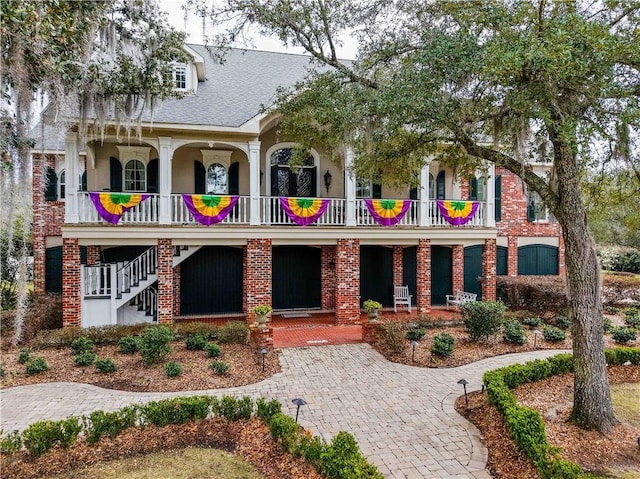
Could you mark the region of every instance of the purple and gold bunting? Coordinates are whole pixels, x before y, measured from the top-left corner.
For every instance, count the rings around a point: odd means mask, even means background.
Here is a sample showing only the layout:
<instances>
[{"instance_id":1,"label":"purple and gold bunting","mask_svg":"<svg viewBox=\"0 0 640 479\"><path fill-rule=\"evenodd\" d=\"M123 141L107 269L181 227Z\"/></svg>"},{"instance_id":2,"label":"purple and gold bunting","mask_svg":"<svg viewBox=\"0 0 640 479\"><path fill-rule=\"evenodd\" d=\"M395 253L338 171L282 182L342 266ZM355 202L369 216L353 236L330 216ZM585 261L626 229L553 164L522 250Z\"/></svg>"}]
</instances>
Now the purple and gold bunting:
<instances>
[{"instance_id":1,"label":"purple and gold bunting","mask_svg":"<svg viewBox=\"0 0 640 479\"><path fill-rule=\"evenodd\" d=\"M378 199L365 199L365 204L371 215L378 224L385 226L392 226L400 222L407 212L411 204L411 200L400 200Z\"/></svg>"},{"instance_id":2,"label":"purple and gold bunting","mask_svg":"<svg viewBox=\"0 0 640 479\"><path fill-rule=\"evenodd\" d=\"M110 223L117 224L122 216L124 212L138 205L143 201L147 199L150 195L146 194L112 193L104 193L90 192L89 196L101 218Z\"/></svg>"},{"instance_id":3,"label":"purple and gold bunting","mask_svg":"<svg viewBox=\"0 0 640 479\"><path fill-rule=\"evenodd\" d=\"M437 200L437 204L440 212L447 222L456 226L464 225L472 219L478 208L479 203L476 201L465 201L443 200Z\"/></svg>"},{"instance_id":4,"label":"purple and gold bunting","mask_svg":"<svg viewBox=\"0 0 640 479\"><path fill-rule=\"evenodd\" d=\"M238 201L238 196L195 195L183 194L183 199L189 211L197 222L207 226L221 222L226 218Z\"/></svg>"},{"instance_id":5,"label":"purple and gold bunting","mask_svg":"<svg viewBox=\"0 0 640 479\"><path fill-rule=\"evenodd\" d=\"M292 221L301 226L305 226L313 223L324 213L327 208L329 203L329 199L315 198L280 197L280 202L283 209L287 215Z\"/></svg>"}]
</instances>

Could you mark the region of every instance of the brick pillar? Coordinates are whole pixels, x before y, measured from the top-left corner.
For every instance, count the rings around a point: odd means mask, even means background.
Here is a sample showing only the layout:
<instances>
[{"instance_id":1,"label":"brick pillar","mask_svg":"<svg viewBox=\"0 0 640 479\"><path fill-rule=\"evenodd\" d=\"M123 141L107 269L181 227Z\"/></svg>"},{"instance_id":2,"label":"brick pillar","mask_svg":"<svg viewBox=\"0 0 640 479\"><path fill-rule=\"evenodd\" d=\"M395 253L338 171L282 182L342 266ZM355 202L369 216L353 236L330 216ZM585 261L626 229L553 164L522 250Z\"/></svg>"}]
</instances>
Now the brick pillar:
<instances>
[{"instance_id":1,"label":"brick pillar","mask_svg":"<svg viewBox=\"0 0 640 479\"><path fill-rule=\"evenodd\" d=\"M393 245L393 285L403 285L403 247L399 245Z\"/></svg>"},{"instance_id":2,"label":"brick pillar","mask_svg":"<svg viewBox=\"0 0 640 479\"><path fill-rule=\"evenodd\" d=\"M452 284L452 290L455 294L456 291L464 291L464 249L463 245L457 244L459 245L453 245L452 252L452 273L453 277Z\"/></svg>"},{"instance_id":3,"label":"brick pillar","mask_svg":"<svg viewBox=\"0 0 640 479\"><path fill-rule=\"evenodd\" d=\"M81 326L81 300L80 267L81 269L79 243L77 238L63 238L63 292L62 296L63 308L63 327Z\"/></svg>"},{"instance_id":4,"label":"brick pillar","mask_svg":"<svg viewBox=\"0 0 640 479\"><path fill-rule=\"evenodd\" d=\"M45 293L46 267L45 221L44 207L45 203L44 198L45 183L46 179L45 172L45 159L40 155L34 155L32 169L32 193L33 215L32 231L33 237L34 271L34 293Z\"/></svg>"},{"instance_id":5,"label":"brick pillar","mask_svg":"<svg viewBox=\"0 0 640 479\"><path fill-rule=\"evenodd\" d=\"M88 245L87 248L87 264L90 265L96 264L96 263L101 261L101 247L98 245Z\"/></svg>"},{"instance_id":6,"label":"brick pillar","mask_svg":"<svg viewBox=\"0 0 640 479\"><path fill-rule=\"evenodd\" d=\"M157 258L158 266L157 270L158 282L158 311L157 315L159 324L173 324L173 279L174 275L173 268L173 247L171 239L158 239L157 250Z\"/></svg>"},{"instance_id":7,"label":"brick pillar","mask_svg":"<svg viewBox=\"0 0 640 479\"><path fill-rule=\"evenodd\" d=\"M496 239L485 239L482 251L482 299L488 301L496 301L496 276L497 250Z\"/></svg>"},{"instance_id":8,"label":"brick pillar","mask_svg":"<svg viewBox=\"0 0 640 479\"><path fill-rule=\"evenodd\" d=\"M336 323L346 323L359 321L360 317L360 243L359 239L338 239L336 250Z\"/></svg>"},{"instance_id":9,"label":"brick pillar","mask_svg":"<svg viewBox=\"0 0 640 479\"><path fill-rule=\"evenodd\" d=\"M518 276L518 240L517 236L508 236L508 243L507 272L508 276Z\"/></svg>"},{"instance_id":10,"label":"brick pillar","mask_svg":"<svg viewBox=\"0 0 640 479\"><path fill-rule=\"evenodd\" d=\"M246 249L246 274L244 279L246 286L246 297L247 319L251 325L255 320L255 315L251 310L258 305L272 305L272 243L271 239L248 239Z\"/></svg>"},{"instance_id":11,"label":"brick pillar","mask_svg":"<svg viewBox=\"0 0 640 479\"><path fill-rule=\"evenodd\" d=\"M417 286L416 297L418 312L421 314L429 313L431 309L431 245L429 239L420 239L418 243L417 252Z\"/></svg>"},{"instance_id":12,"label":"brick pillar","mask_svg":"<svg viewBox=\"0 0 640 479\"><path fill-rule=\"evenodd\" d=\"M463 200L469 200L470 189L469 180L468 178L464 178L460 180L460 198Z\"/></svg>"},{"instance_id":13,"label":"brick pillar","mask_svg":"<svg viewBox=\"0 0 640 479\"><path fill-rule=\"evenodd\" d=\"M558 275L564 277L566 273L565 260L565 243L562 234L559 238L558 261L559 262L558 267Z\"/></svg>"},{"instance_id":14,"label":"brick pillar","mask_svg":"<svg viewBox=\"0 0 640 479\"><path fill-rule=\"evenodd\" d=\"M179 265L173 268L173 313L174 317L181 314L180 306L181 308L181 299L180 301L181 293L181 266Z\"/></svg>"},{"instance_id":15,"label":"brick pillar","mask_svg":"<svg viewBox=\"0 0 640 479\"><path fill-rule=\"evenodd\" d=\"M336 246L321 246L321 309L335 309L336 303Z\"/></svg>"},{"instance_id":16,"label":"brick pillar","mask_svg":"<svg viewBox=\"0 0 640 479\"><path fill-rule=\"evenodd\" d=\"M243 269L242 300L242 310L244 313L248 313L247 304L247 248L246 245L243 249Z\"/></svg>"}]
</instances>

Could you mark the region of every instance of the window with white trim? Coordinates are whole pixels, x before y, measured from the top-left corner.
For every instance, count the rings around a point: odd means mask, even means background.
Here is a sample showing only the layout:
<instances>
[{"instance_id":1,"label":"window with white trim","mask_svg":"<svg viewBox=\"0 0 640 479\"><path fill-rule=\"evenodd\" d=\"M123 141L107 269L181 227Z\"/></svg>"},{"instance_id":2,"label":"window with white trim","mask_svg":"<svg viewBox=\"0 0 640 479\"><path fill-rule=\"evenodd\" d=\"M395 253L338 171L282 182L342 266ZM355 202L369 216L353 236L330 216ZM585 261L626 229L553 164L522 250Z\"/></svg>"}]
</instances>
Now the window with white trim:
<instances>
[{"instance_id":1,"label":"window with white trim","mask_svg":"<svg viewBox=\"0 0 640 479\"><path fill-rule=\"evenodd\" d=\"M357 179L356 182L356 198L372 198L373 191L372 184L371 180Z\"/></svg>"},{"instance_id":2,"label":"window with white trim","mask_svg":"<svg viewBox=\"0 0 640 479\"><path fill-rule=\"evenodd\" d=\"M544 223L547 222L554 222L555 219L547 207L538 193L534 191L529 191L528 194L527 217L528 221Z\"/></svg>"},{"instance_id":3,"label":"window with white trim","mask_svg":"<svg viewBox=\"0 0 640 479\"><path fill-rule=\"evenodd\" d=\"M186 91L188 82L187 81L187 66L183 64L173 65L173 70L172 72L174 84L174 89L181 91Z\"/></svg>"},{"instance_id":4,"label":"window with white trim","mask_svg":"<svg viewBox=\"0 0 640 479\"><path fill-rule=\"evenodd\" d=\"M65 199L66 189L65 170L61 170L58 177L58 198L60 199Z\"/></svg>"},{"instance_id":5,"label":"window with white trim","mask_svg":"<svg viewBox=\"0 0 640 479\"><path fill-rule=\"evenodd\" d=\"M226 168L221 163L214 163L207 168L206 177L206 194L227 194L228 190L228 176Z\"/></svg>"},{"instance_id":6,"label":"window with white trim","mask_svg":"<svg viewBox=\"0 0 640 479\"><path fill-rule=\"evenodd\" d=\"M131 192L142 192L146 191L146 168L143 162L136 160L130 160L125 164L124 173L124 191Z\"/></svg>"}]
</instances>

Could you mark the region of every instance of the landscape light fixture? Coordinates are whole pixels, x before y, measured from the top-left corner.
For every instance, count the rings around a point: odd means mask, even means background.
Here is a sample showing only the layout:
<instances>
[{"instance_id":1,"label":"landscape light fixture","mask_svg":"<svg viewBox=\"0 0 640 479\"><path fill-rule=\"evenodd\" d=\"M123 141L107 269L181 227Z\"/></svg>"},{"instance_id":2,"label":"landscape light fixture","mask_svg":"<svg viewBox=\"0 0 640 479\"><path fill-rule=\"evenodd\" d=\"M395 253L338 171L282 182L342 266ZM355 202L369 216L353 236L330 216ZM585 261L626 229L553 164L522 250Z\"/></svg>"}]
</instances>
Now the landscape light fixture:
<instances>
[{"instance_id":1,"label":"landscape light fixture","mask_svg":"<svg viewBox=\"0 0 640 479\"><path fill-rule=\"evenodd\" d=\"M324 175L324 184L327 192L327 194L332 181L332 176L328 169Z\"/></svg>"},{"instance_id":2,"label":"landscape light fixture","mask_svg":"<svg viewBox=\"0 0 640 479\"><path fill-rule=\"evenodd\" d=\"M267 352L268 354L268 349L266 348L262 348L260 352L261 352L262 356L262 370L264 373L265 369L265 359Z\"/></svg>"},{"instance_id":3,"label":"landscape light fixture","mask_svg":"<svg viewBox=\"0 0 640 479\"><path fill-rule=\"evenodd\" d=\"M464 379L462 379L458 381L458 384L462 384L464 389L464 393L466 406L468 409L468 400L466 386L468 383L468 381Z\"/></svg>"},{"instance_id":4,"label":"landscape light fixture","mask_svg":"<svg viewBox=\"0 0 640 479\"><path fill-rule=\"evenodd\" d=\"M541 335L541 331L536 329L534 331L533 329L534 339L534 349L536 349L537 342L537 338L540 333Z\"/></svg>"},{"instance_id":5,"label":"landscape light fixture","mask_svg":"<svg viewBox=\"0 0 640 479\"><path fill-rule=\"evenodd\" d=\"M412 340L410 344L411 344L412 348L412 357L411 361L414 362L415 350L415 349L418 344L418 342L414 340Z\"/></svg>"},{"instance_id":6,"label":"landscape light fixture","mask_svg":"<svg viewBox=\"0 0 640 479\"><path fill-rule=\"evenodd\" d=\"M307 405L307 403L304 399L300 398L296 398L292 400L292 403L296 405L297 407L295 421L297 424L299 412L301 406Z\"/></svg>"}]
</instances>

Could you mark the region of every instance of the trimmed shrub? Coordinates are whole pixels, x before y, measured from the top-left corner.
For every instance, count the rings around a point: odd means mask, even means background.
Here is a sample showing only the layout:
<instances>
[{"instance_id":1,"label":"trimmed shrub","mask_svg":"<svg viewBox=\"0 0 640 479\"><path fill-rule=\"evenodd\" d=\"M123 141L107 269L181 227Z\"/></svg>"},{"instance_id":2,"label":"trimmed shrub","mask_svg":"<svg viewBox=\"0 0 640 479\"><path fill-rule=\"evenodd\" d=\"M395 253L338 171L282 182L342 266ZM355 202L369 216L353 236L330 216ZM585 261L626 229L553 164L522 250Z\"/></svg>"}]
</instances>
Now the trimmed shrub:
<instances>
[{"instance_id":1,"label":"trimmed shrub","mask_svg":"<svg viewBox=\"0 0 640 479\"><path fill-rule=\"evenodd\" d=\"M555 318L555 322L558 328L565 330L569 329L571 325L571 322L567 316L561 315Z\"/></svg>"},{"instance_id":2,"label":"trimmed shrub","mask_svg":"<svg viewBox=\"0 0 640 479\"><path fill-rule=\"evenodd\" d=\"M547 359L551 367L551 375L558 375L573 372L574 368L573 355L568 353L560 354Z\"/></svg>"},{"instance_id":3,"label":"trimmed shrub","mask_svg":"<svg viewBox=\"0 0 640 479\"><path fill-rule=\"evenodd\" d=\"M87 337L82 336L72 341L71 346L73 356L74 355L79 355L88 352L93 352L95 348L95 343Z\"/></svg>"},{"instance_id":4,"label":"trimmed shrub","mask_svg":"<svg viewBox=\"0 0 640 479\"><path fill-rule=\"evenodd\" d=\"M605 333L610 333L613 329L614 327L612 322L610 318L606 317L603 317L603 328Z\"/></svg>"},{"instance_id":5,"label":"trimmed shrub","mask_svg":"<svg viewBox=\"0 0 640 479\"><path fill-rule=\"evenodd\" d=\"M217 344L213 343L207 343L204 349L207 353L208 357L213 358L218 357L222 355L221 349Z\"/></svg>"},{"instance_id":6,"label":"trimmed shrub","mask_svg":"<svg viewBox=\"0 0 640 479\"><path fill-rule=\"evenodd\" d=\"M542 323L542 319L538 317L530 317L522 319L522 324L526 325L531 329L533 329L539 327Z\"/></svg>"},{"instance_id":7,"label":"trimmed shrub","mask_svg":"<svg viewBox=\"0 0 640 479\"><path fill-rule=\"evenodd\" d=\"M170 343L173 338L173 332L166 326L152 326L143 330L138 340L138 347L144 363L148 365L155 364L162 362L165 358L172 350Z\"/></svg>"},{"instance_id":8,"label":"trimmed shrub","mask_svg":"<svg viewBox=\"0 0 640 479\"><path fill-rule=\"evenodd\" d=\"M463 316L464 325L472 341L485 340L499 332L504 319L506 308L502 302L484 301L478 301L476 302L470 302L462 304L460 308Z\"/></svg>"},{"instance_id":9,"label":"trimmed shrub","mask_svg":"<svg viewBox=\"0 0 640 479\"><path fill-rule=\"evenodd\" d=\"M89 366L93 364L97 357L95 353L87 351L81 354L74 356L74 364L77 366Z\"/></svg>"},{"instance_id":10,"label":"trimmed shrub","mask_svg":"<svg viewBox=\"0 0 640 479\"><path fill-rule=\"evenodd\" d=\"M636 339L637 333L635 329L624 326L620 326L613 329L611 333L612 338L616 343L621 344L625 344Z\"/></svg>"},{"instance_id":11,"label":"trimmed shrub","mask_svg":"<svg viewBox=\"0 0 640 479\"><path fill-rule=\"evenodd\" d=\"M212 323L194 322L187 322L185 323L179 323L174 325L173 328L176 339L181 340L193 335L200 335L208 339L217 338L219 327Z\"/></svg>"},{"instance_id":12,"label":"trimmed shrub","mask_svg":"<svg viewBox=\"0 0 640 479\"><path fill-rule=\"evenodd\" d=\"M497 297L501 299L510 310L529 310L538 315L550 311L560 314L567 309L568 303L564 278L557 276L519 276L515 277L503 276L498 276L496 281Z\"/></svg>"},{"instance_id":13,"label":"trimmed shrub","mask_svg":"<svg viewBox=\"0 0 640 479\"><path fill-rule=\"evenodd\" d=\"M217 335L217 339L219 343L224 344L234 343L241 344L245 344L247 341L249 333L249 329L246 323L241 321L231 321L219 328Z\"/></svg>"},{"instance_id":14,"label":"trimmed shrub","mask_svg":"<svg viewBox=\"0 0 640 479\"><path fill-rule=\"evenodd\" d=\"M376 468L367 461L360 451L354 436L341 430L333 439L321 454L321 459L323 470L327 477L338 479L356 479L360 478L383 479L384 476L378 472Z\"/></svg>"},{"instance_id":15,"label":"trimmed shrub","mask_svg":"<svg viewBox=\"0 0 640 479\"><path fill-rule=\"evenodd\" d=\"M402 323L394 321L389 321L384 324L381 336L381 341L385 348L394 354L399 354L403 352L406 347L405 336L405 327Z\"/></svg>"},{"instance_id":16,"label":"trimmed shrub","mask_svg":"<svg viewBox=\"0 0 640 479\"><path fill-rule=\"evenodd\" d=\"M4 454L14 454L20 451L23 445L22 438L22 434L17 430L8 434L0 439L0 452Z\"/></svg>"},{"instance_id":17,"label":"trimmed shrub","mask_svg":"<svg viewBox=\"0 0 640 479\"><path fill-rule=\"evenodd\" d=\"M297 436L301 430L301 426L297 424L293 418L282 413L278 413L272 416L269 426L272 438L281 445L286 451L291 451L297 442Z\"/></svg>"},{"instance_id":18,"label":"trimmed shrub","mask_svg":"<svg viewBox=\"0 0 640 479\"><path fill-rule=\"evenodd\" d=\"M640 329L640 311L634 308L629 308L624 311L624 322L628 327L636 329Z\"/></svg>"},{"instance_id":19,"label":"trimmed shrub","mask_svg":"<svg viewBox=\"0 0 640 479\"><path fill-rule=\"evenodd\" d=\"M41 373L46 371L49 369L44 357L37 357L32 359L31 359L26 363L26 367L25 371L27 375L33 375Z\"/></svg>"},{"instance_id":20,"label":"trimmed shrub","mask_svg":"<svg viewBox=\"0 0 640 479\"><path fill-rule=\"evenodd\" d=\"M63 325L62 314L62 298L60 294L46 293L48 294L39 294L32 297L32 301L28 308L24 318L22 338L22 341L29 341L37 335L52 330L61 330Z\"/></svg>"},{"instance_id":21,"label":"trimmed shrub","mask_svg":"<svg viewBox=\"0 0 640 479\"><path fill-rule=\"evenodd\" d=\"M168 377L176 377L181 375L182 373L182 367L179 363L174 361L170 361L165 364L164 367L165 372Z\"/></svg>"},{"instance_id":22,"label":"trimmed shrub","mask_svg":"<svg viewBox=\"0 0 640 479\"><path fill-rule=\"evenodd\" d=\"M198 334L188 336L185 340L185 345L187 350L204 350L207 344L207 339L205 336Z\"/></svg>"},{"instance_id":23,"label":"trimmed shrub","mask_svg":"<svg viewBox=\"0 0 640 479\"><path fill-rule=\"evenodd\" d=\"M274 399L269 401L261 397L256 401L256 413L257 417L261 418L269 426L272 417L276 415L281 413L281 406L280 402Z\"/></svg>"},{"instance_id":24,"label":"trimmed shrub","mask_svg":"<svg viewBox=\"0 0 640 479\"><path fill-rule=\"evenodd\" d=\"M215 373L219 375L226 375L229 369L229 365L226 363L222 361L215 360L210 363L210 367Z\"/></svg>"},{"instance_id":25,"label":"trimmed shrub","mask_svg":"<svg viewBox=\"0 0 640 479\"><path fill-rule=\"evenodd\" d=\"M526 340L525 332L521 324L516 320L508 320L504 322L503 331L503 340L506 342L521 345L525 344Z\"/></svg>"},{"instance_id":26,"label":"trimmed shrub","mask_svg":"<svg viewBox=\"0 0 640 479\"><path fill-rule=\"evenodd\" d=\"M617 306L628 306L630 301L640 302L640 276L626 273L603 273L602 296L603 300L603 304Z\"/></svg>"},{"instance_id":27,"label":"trimmed shrub","mask_svg":"<svg viewBox=\"0 0 640 479\"><path fill-rule=\"evenodd\" d=\"M133 354L138 352L138 341L135 337L131 336L125 336L118 341L117 345L120 352L124 354Z\"/></svg>"},{"instance_id":28,"label":"trimmed shrub","mask_svg":"<svg viewBox=\"0 0 640 479\"><path fill-rule=\"evenodd\" d=\"M20 364L24 364L28 362L31 358L31 350L28 348L21 348L19 352L18 357L18 361Z\"/></svg>"},{"instance_id":29,"label":"trimmed shrub","mask_svg":"<svg viewBox=\"0 0 640 479\"><path fill-rule=\"evenodd\" d=\"M79 419L75 417L72 417L67 419L56 421L45 420L34 423L25 430L22 435L22 439L25 447L33 457L38 457L58 443L63 447L68 447L74 443L82 429Z\"/></svg>"},{"instance_id":30,"label":"trimmed shrub","mask_svg":"<svg viewBox=\"0 0 640 479\"><path fill-rule=\"evenodd\" d=\"M407 340L412 341L419 341L424 337L426 333L426 329L418 327L416 327L408 329L405 336Z\"/></svg>"},{"instance_id":31,"label":"trimmed shrub","mask_svg":"<svg viewBox=\"0 0 640 479\"><path fill-rule=\"evenodd\" d=\"M166 426L170 424L183 424L190 420L205 419L208 415L211 398L204 396L194 396L190 397L182 397L150 402L140 407L140 420L143 425L150 424L160 427Z\"/></svg>"},{"instance_id":32,"label":"trimmed shrub","mask_svg":"<svg viewBox=\"0 0 640 479\"><path fill-rule=\"evenodd\" d=\"M558 342L566 340L566 333L560 329L550 326L544 326L543 329L543 336L547 341L552 342Z\"/></svg>"},{"instance_id":33,"label":"trimmed shrub","mask_svg":"<svg viewBox=\"0 0 640 479\"><path fill-rule=\"evenodd\" d=\"M95 360L95 366L97 371L101 373L111 373L116 372L117 368L115 364L112 360L108 358L102 359L99 358Z\"/></svg>"},{"instance_id":34,"label":"trimmed shrub","mask_svg":"<svg viewBox=\"0 0 640 479\"><path fill-rule=\"evenodd\" d=\"M247 396L240 398L225 395L220 398L211 398L211 409L213 414L227 419L232 421L236 421L242 419L249 420L253 412L253 402L251 398Z\"/></svg>"},{"instance_id":35,"label":"trimmed shrub","mask_svg":"<svg viewBox=\"0 0 640 479\"><path fill-rule=\"evenodd\" d=\"M636 347L615 347L617 348L605 349L605 355L607 364L612 365L620 365L624 364L628 362L635 365L640 365L640 348Z\"/></svg>"},{"instance_id":36,"label":"trimmed shrub","mask_svg":"<svg viewBox=\"0 0 640 479\"><path fill-rule=\"evenodd\" d=\"M0 377L4 377L6 373L5 367L3 363L0 363Z\"/></svg>"},{"instance_id":37,"label":"trimmed shrub","mask_svg":"<svg viewBox=\"0 0 640 479\"><path fill-rule=\"evenodd\" d=\"M90 414L88 418L84 416L83 420L88 442L90 444L96 443L102 436L107 435L113 439L124 430L134 426L136 422L138 408L135 406L128 406L114 412L95 411Z\"/></svg>"},{"instance_id":38,"label":"trimmed shrub","mask_svg":"<svg viewBox=\"0 0 640 479\"><path fill-rule=\"evenodd\" d=\"M454 339L452 335L443 332L437 335L433 338L433 342L430 350L432 355L443 357L450 357L454 350Z\"/></svg>"}]
</instances>

